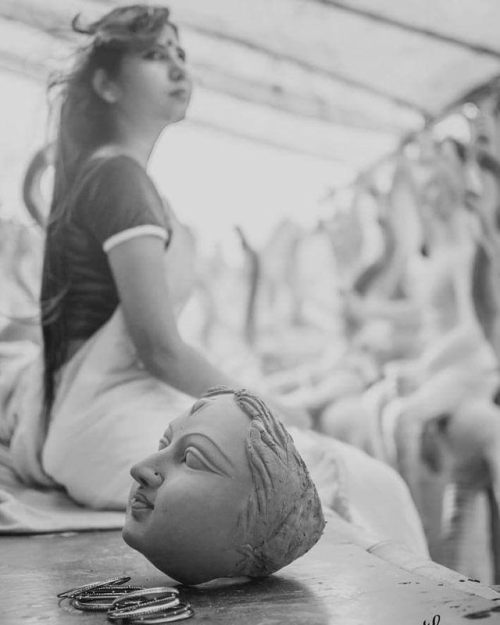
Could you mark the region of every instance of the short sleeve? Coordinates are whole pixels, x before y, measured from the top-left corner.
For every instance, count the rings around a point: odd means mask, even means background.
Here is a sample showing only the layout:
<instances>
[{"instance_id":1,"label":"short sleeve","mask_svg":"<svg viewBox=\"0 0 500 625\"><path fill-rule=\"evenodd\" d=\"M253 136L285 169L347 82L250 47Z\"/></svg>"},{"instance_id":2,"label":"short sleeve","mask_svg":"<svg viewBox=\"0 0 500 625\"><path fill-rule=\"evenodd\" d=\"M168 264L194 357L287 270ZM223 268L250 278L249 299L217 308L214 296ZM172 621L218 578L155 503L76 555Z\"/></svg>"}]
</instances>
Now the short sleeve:
<instances>
[{"instance_id":1,"label":"short sleeve","mask_svg":"<svg viewBox=\"0 0 500 625\"><path fill-rule=\"evenodd\" d=\"M163 203L152 181L139 163L124 154L103 160L97 160L88 173L80 190L78 204L78 215L84 226L99 243L106 253L116 245L137 236L150 235L161 237L168 245L171 229Z\"/></svg>"}]
</instances>

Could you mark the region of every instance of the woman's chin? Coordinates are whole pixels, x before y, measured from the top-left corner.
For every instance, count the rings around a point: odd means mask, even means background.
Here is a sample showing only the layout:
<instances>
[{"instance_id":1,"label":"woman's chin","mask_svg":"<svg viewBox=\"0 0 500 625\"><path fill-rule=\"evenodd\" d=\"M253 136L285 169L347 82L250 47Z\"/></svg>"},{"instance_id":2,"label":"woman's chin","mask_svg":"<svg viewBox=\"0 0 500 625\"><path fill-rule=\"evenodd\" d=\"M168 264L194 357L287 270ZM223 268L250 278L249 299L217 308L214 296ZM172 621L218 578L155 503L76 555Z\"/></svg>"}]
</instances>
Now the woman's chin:
<instances>
[{"instance_id":1,"label":"woman's chin","mask_svg":"<svg viewBox=\"0 0 500 625\"><path fill-rule=\"evenodd\" d=\"M173 124L184 120L186 116L187 110L187 106L182 103L178 103L175 109L169 111L169 117L168 115L167 125Z\"/></svg>"}]
</instances>

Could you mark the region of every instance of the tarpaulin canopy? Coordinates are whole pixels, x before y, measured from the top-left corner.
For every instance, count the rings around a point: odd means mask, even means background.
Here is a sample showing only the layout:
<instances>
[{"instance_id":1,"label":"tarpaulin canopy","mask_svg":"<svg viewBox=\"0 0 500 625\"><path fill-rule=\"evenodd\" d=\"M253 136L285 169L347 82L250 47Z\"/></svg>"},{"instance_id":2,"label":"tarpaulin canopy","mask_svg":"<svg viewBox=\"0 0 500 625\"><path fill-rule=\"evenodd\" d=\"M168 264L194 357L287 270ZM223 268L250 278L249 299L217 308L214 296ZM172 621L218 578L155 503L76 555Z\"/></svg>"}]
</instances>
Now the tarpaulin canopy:
<instances>
[{"instance_id":1,"label":"tarpaulin canopy","mask_svg":"<svg viewBox=\"0 0 500 625\"><path fill-rule=\"evenodd\" d=\"M188 122L339 163L358 172L394 149L403 136L423 127L424 123L470 91L494 79L500 72L500 4L495 0L249 0L167 0L173 19L181 28L181 35L198 88L189 113ZM124 2L109 0L0 0L0 68L30 73L41 79L67 59L69 49L77 40L69 31L70 20L77 12L89 20Z\"/></svg>"}]
</instances>

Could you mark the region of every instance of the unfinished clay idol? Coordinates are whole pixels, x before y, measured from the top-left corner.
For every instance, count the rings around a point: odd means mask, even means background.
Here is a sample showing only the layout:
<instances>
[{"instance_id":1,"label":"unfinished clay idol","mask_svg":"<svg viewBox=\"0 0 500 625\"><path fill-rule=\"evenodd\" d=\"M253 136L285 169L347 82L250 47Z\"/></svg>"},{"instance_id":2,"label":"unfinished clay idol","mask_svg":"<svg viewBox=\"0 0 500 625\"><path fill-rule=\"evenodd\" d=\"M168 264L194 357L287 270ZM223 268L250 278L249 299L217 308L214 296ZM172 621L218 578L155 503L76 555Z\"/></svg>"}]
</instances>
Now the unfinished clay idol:
<instances>
[{"instance_id":1,"label":"unfinished clay idol","mask_svg":"<svg viewBox=\"0 0 500 625\"><path fill-rule=\"evenodd\" d=\"M324 520L318 495L303 461L295 448L291 437L262 401L248 392L218 388L210 391L194 405L189 413L173 421L161 439L158 451L133 467L131 472L136 483L131 490L123 536L128 545L139 551L164 573L185 584L197 584L221 577L262 577L277 571L308 551L319 539L324 528Z\"/></svg>"}]
</instances>

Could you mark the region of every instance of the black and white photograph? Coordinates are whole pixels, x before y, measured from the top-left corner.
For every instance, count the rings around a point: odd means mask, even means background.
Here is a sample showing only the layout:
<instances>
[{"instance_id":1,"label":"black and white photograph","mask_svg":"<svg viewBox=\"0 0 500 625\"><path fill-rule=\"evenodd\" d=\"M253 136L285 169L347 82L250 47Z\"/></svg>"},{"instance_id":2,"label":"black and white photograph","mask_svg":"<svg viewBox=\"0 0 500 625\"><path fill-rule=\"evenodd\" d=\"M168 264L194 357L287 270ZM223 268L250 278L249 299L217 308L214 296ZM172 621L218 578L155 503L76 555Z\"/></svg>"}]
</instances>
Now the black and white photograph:
<instances>
[{"instance_id":1,"label":"black and white photograph","mask_svg":"<svg viewBox=\"0 0 500 625\"><path fill-rule=\"evenodd\" d=\"M5 625L154 625L184 621L209 625L459 625L473 620L500 625L500 2L491 0L143 0L0 0L0 624Z\"/></svg>"}]
</instances>

